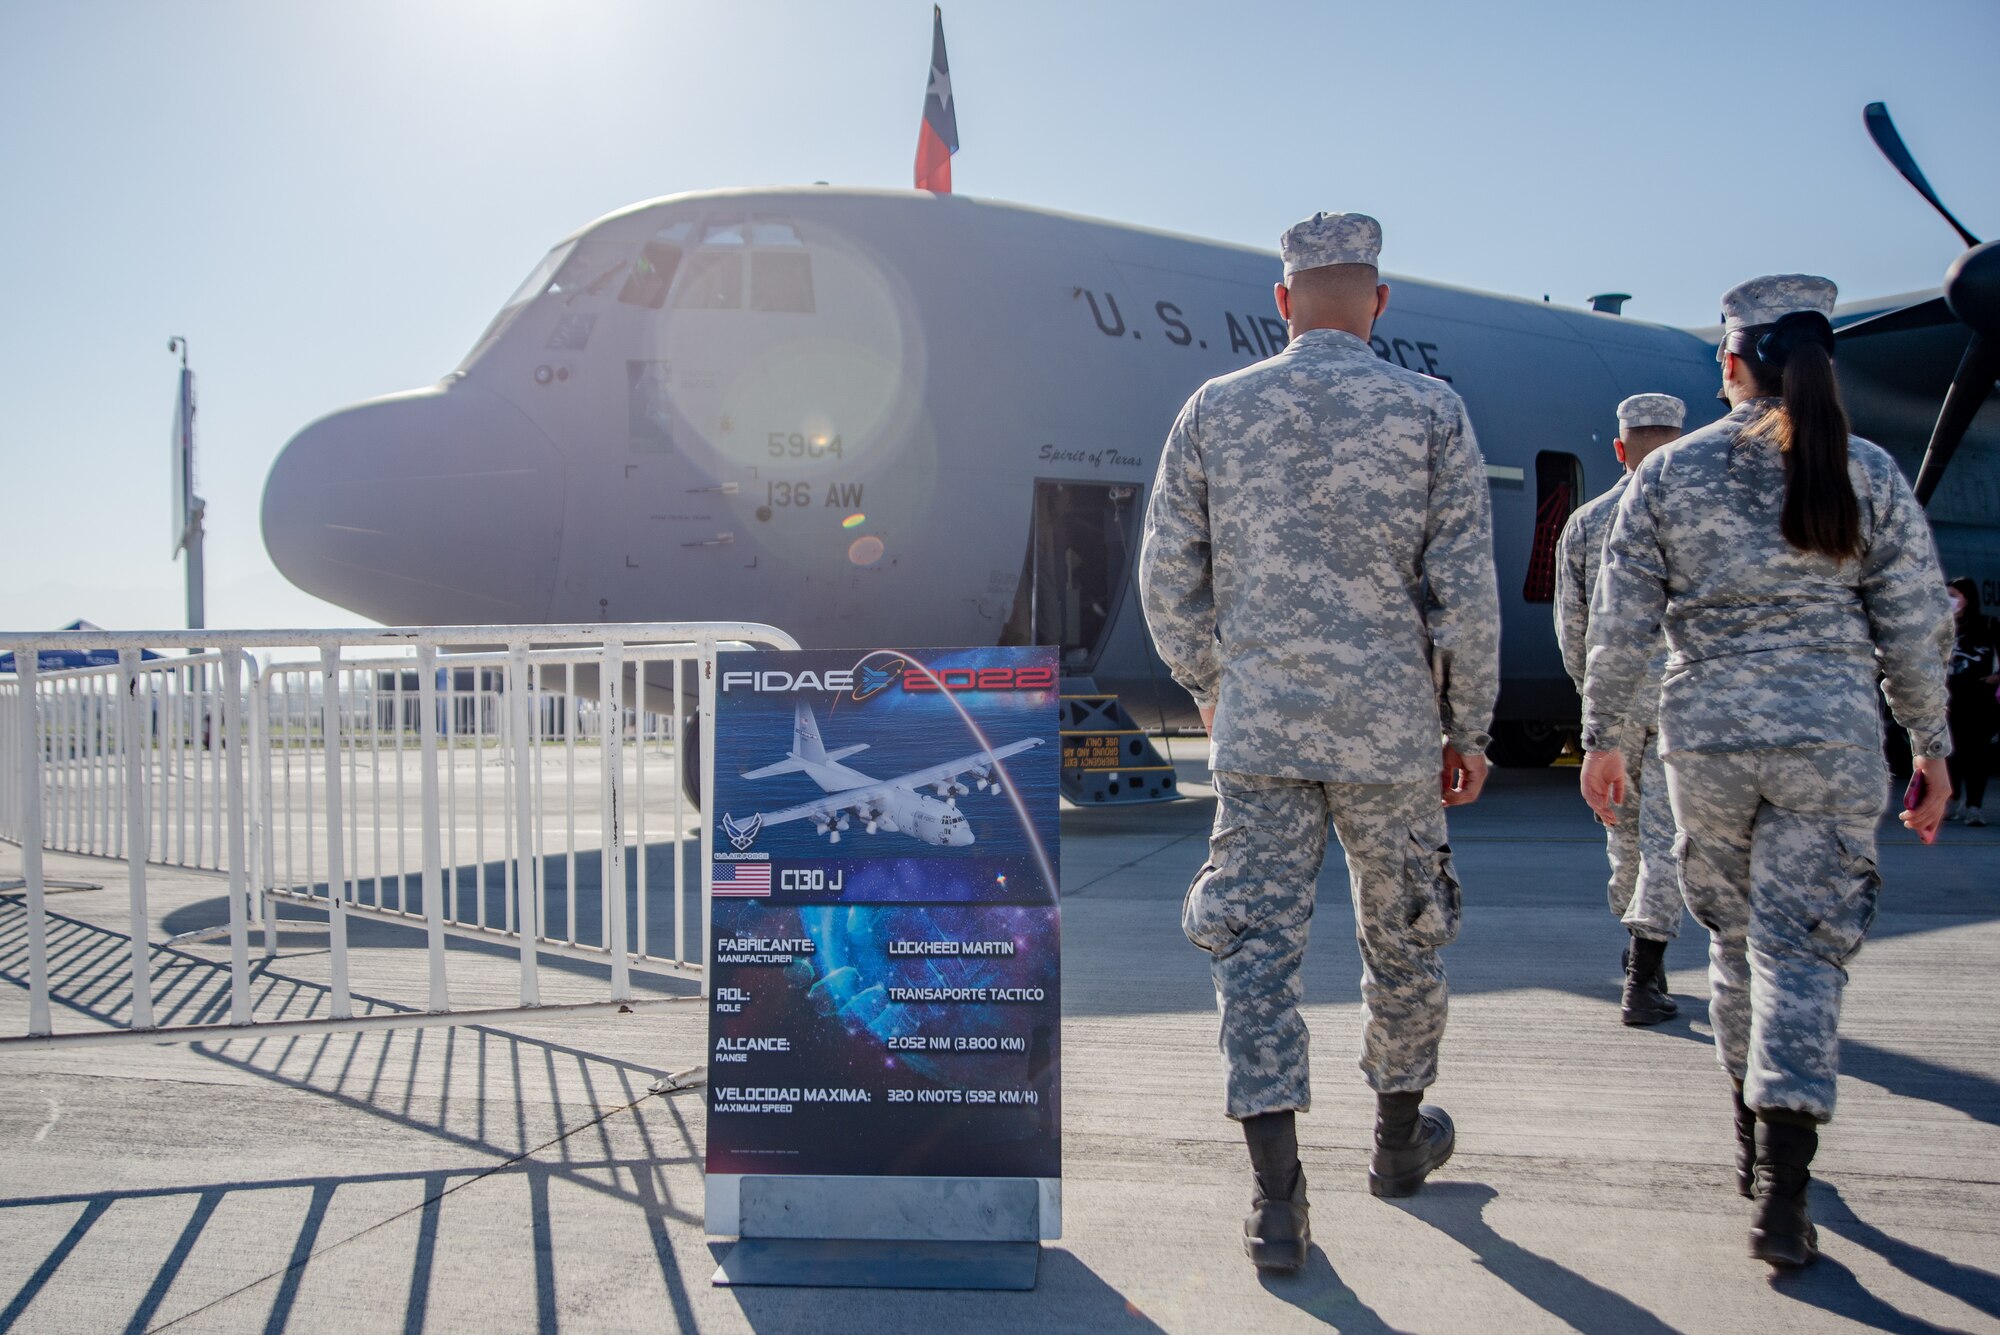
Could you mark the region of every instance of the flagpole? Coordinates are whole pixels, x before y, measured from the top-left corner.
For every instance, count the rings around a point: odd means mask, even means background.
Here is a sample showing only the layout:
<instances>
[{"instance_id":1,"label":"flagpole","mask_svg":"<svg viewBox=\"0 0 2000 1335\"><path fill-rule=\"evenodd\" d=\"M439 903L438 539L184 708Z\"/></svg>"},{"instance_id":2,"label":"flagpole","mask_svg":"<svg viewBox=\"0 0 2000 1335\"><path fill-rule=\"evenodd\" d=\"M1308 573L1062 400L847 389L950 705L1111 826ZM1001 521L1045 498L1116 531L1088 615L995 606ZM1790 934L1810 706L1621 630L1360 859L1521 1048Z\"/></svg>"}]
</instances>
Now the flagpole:
<instances>
[{"instance_id":1,"label":"flagpole","mask_svg":"<svg viewBox=\"0 0 2000 1335\"><path fill-rule=\"evenodd\" d=\"M193 503L191 526L186 548L186 585L187 629L205 629L204 522L205 503L197 497Z\"/></svg>"}]
</instances>

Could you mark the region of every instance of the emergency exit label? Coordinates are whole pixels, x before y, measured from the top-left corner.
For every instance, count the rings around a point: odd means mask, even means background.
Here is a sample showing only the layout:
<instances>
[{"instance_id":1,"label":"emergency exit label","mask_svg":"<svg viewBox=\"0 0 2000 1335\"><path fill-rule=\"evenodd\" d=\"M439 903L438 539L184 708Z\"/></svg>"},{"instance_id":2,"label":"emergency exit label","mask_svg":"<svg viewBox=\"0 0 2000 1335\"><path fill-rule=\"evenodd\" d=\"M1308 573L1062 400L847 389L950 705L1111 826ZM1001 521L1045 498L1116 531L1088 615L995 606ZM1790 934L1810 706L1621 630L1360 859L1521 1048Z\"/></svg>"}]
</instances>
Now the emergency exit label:
<instances>
[{"instance_id":1,"label":"emergency exit label","mask_svg":"<svg viewBox=\"0 0 2000 1335\"><path fill-rule=\"evenodd\" d=\"M1116 770L1123 767L1122 750L1119 736L1115 734L1068 735L1063 739L1062 766L1066 769L1099 770Z\"/></svg>"}]
</instances>

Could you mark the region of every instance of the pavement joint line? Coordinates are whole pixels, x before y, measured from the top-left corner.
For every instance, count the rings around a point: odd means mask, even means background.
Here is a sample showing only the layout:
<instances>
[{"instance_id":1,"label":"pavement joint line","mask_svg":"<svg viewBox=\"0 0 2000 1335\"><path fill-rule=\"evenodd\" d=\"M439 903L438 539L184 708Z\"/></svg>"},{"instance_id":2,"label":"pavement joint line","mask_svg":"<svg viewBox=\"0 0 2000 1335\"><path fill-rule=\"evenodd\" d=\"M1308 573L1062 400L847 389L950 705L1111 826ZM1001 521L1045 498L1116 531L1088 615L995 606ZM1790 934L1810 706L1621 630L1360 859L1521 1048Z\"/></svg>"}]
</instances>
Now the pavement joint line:
<instances>
[{"instance_id":1,"label":"pavement joint line","mask_svg":"<svg viewBox=\"0 0 2000 1335\"><path fill-rule=\"evenodd\" d=\"M649 1092L630 1102L608 1109L536 1146L477 1172L410 1206L335 1241L316 1248L308 1254L166 1322L146 1328L145 1335L167 1330L273 1281L302 1270L317 1259L412 1215L421 1213L446 1197L519 1165L579 1134L593 1129L621 1113L628 1112L649 1099L665 1095Z\"/></svg>"},{"instance_id":2,"label":"pavement joint line","mask_svg":"<svg viewBox=\"0 0 2000 1335\"><path fill-rule=\"evenodd\" d=\"M1123 871L1129 870L1197 836L1206 837L1205 832L1197 830L1179 836L1131 860L1121 864L1073 888L1064 888L1061 893L1065 897L1082 893L1086 889Z\"/></svg>"}]
</instances>

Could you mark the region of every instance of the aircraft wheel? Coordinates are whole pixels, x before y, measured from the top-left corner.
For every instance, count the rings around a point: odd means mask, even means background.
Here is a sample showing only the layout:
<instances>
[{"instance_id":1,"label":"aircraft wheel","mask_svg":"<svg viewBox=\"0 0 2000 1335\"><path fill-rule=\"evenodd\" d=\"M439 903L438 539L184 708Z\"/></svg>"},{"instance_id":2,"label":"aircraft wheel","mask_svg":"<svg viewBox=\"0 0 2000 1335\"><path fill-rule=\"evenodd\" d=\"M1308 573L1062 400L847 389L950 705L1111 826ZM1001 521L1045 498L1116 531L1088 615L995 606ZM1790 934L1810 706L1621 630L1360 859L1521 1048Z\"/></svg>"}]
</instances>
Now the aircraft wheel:
<instances>
[{"instance_id":1,"label":"aircraft wheel","mask_svg":"<svg viewBox=\"0 0 2000 1335\"><path fill-rule=\"evenodd\" d=\"M1539 721L1515 721L1495 722L1492 728L1492 742L1488 752L1489 759L1496 765L1509 768L1540 768L1549 766L1561 755L1568 740L1568 730L1560 726Z\"/></svg>"},{"instance_id":2,"label":"aircraft wheel","mask_svg":"<svg viewBox=\"0 0 2000 1335\"><path fill-rule=\"evenodd\" d=\"M690 807L697 811L701 809L701 742L698 715L690 713L681 720L682 743L678 748L683 792Z\"/></svg>"}]
</instances>

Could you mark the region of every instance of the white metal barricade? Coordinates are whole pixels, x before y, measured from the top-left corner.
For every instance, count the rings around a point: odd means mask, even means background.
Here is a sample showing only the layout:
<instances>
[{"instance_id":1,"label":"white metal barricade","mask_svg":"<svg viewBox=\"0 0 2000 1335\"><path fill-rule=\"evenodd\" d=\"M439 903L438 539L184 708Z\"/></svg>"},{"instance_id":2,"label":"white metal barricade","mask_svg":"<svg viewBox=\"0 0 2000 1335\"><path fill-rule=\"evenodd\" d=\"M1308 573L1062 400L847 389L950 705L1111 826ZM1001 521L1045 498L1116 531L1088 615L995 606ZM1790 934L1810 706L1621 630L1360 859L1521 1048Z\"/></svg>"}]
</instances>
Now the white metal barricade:
<instances>
[{"instance_id":1,"label":"white metal barricade","mask_svg":"<svg viewBox=\"0 0 2000 1335\"><path fill-rule=\"evenodd\" d=\"M218 736L223 652L211 651L182 657L143 659L136 648L118 665L47 672L37 675L43 760L44 845L50 850L122 858L128 834L124 806L132 790L125 765L129 753L138 765L147 799L150 860L165 865L221 870L224 866L224 751ZM19 768L0 766L0 838L20 843ZM19 708L6 708L19 688L17 678L0 677L0 753L17 755ZM255 664L244 658L243 671L254 675ZM128 696L135 705L129 713L121 704Z\"/></svg>"},{"instance_id":2,"label":"white metal barricade","mask_svg":"<svg viewBox=\"0 0 2000 1335\"><path fill-rule=\"evenodd\" d=\"M26 904L27 1034L0 1037L0 1046L49 1046L477 1022L526 1010L634 1009L668 999L634 999L631 969L707 980L713 827L699 822L700 924L687 922L679 721L691 702L703 738L712 736L715 655L722 646L798 647L782 630L752 623L405 628L351 631L0 633L21 668L0 684L0 835L20 845ZM131 933L129 1003L117 1028L54 1032L43 849L125 859ZM250 932L260 927L264 953L275 950L280 905L311 909L328 934L329 1013L309 1019L259 1019L252 1000ZM356 1014L349 970L349 916L422 928L427 955L427 994L405 1008ZM155 1025L152 957L212 936L228 939L227 1022ZM227 923L153 942L146 890L147 863L227 870ZM448 936L502 943L519 958L518 1005L453 1008L445 944ZM609 972L602 1000L543 1004L543 957L593 961ZM38 674L36 652L45 648L117 649L118 667ZM671 833L672 887L652 885L648 842ZM258 663L252 651L317 649L317 660ZM625 701L628 674L665 712ZM140 646L200 653L141 662ZM702 791L710 791L713 747L700 746ZM648 830L648 811L664 806L670 829Z\"/></svg>"}]
</instances>

